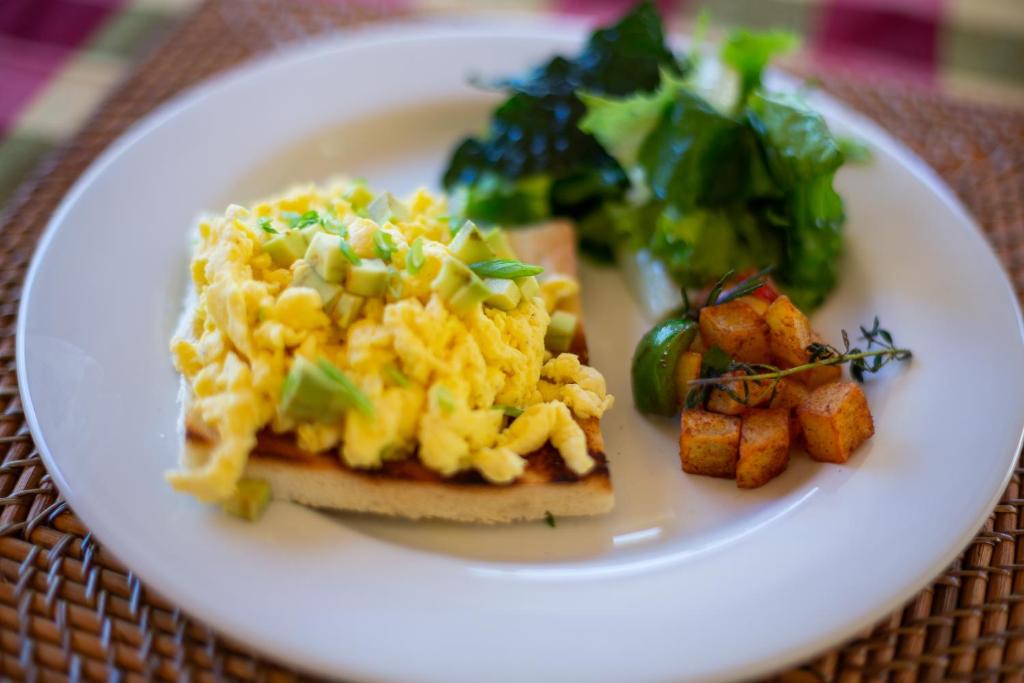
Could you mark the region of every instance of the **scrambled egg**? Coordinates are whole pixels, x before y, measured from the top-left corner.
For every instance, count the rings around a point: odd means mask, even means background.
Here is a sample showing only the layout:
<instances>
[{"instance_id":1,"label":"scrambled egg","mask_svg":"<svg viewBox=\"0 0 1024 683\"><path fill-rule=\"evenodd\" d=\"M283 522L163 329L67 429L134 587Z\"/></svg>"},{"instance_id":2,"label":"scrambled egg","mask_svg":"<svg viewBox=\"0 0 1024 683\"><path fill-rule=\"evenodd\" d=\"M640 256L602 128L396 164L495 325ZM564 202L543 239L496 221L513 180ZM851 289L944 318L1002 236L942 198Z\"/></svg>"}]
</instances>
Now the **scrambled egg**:
<instances>
[{"instance_id":1,"label":"scrambled egg","mask_svg":"<svg viewBox=\"0 0 1024 683\"><path fill-rule=\"evenodd\" d=\"M261 428L294 435L300 448L314 452L336 451L347 465L357 468L379 468L386 459L417 457L428 467L446 476L474 468L493 483L511 483L524 472L524 456L550 441L573 471L583 476L594 466L576 418L598 417L613 404L602 376L570 353L551 356L544 343L551 312L578 288L573 279L559 276L544 281L537 296L524 296L511 311L480 304L457 313L433 287L453 240L443 200L421 190L402 205L403 210L377 224L364 209L373 195L364 186L340 183L327 188L303 187L249 208L231 205L223 216L201 221L190 269L197 296L188 330L170 342L175 366L186 377L198 415L218 436L214 449L200 462L190 462L167 475L172 486L206 501L221 501L232 494ZM354 320L342 321L317 288L293 284L298 260L285 269L264 247L272 238L301 228L341 235L358 259L379 257L382 242L388 246L388 288L381 296L366 297ZM296 358L300 357L318 363L321 358L345 375L368 401L373 410L348 410L331 421L298 420L281 410L282 393Z\"/></svg>"}]
</instances>

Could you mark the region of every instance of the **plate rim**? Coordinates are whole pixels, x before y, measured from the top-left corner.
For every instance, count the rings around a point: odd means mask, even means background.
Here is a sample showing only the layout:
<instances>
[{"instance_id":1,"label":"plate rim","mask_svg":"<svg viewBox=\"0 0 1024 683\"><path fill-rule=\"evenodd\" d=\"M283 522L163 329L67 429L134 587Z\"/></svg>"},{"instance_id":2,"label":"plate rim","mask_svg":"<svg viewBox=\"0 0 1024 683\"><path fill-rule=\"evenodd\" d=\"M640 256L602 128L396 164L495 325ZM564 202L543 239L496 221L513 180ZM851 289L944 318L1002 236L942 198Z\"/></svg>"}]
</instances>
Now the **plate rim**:
<instances>
[{"instance_id":1,"label":"plate rim","mask_svg":"<svg viewBox=\"0 0 1024 683\"><path fill-rule=\"evenodd\" d=\"M277 48L216 73L180 91L131 124L96 157L63 196L39 238L24 278L18 309L15 346L18 386L25 419L47 471L77 515L77 502L86 500L69 485L39 426L27 376L25 322L38 272L50 245L74 203L105 170L134 143L227 84L262 77L277 68L290 68L303 61L374 45L437 40L453 36L497 36L529 38L571 28L575 40L592 22L575 17L503 16L500 26L492 15L464 19L407 18L329 32L304 43ZM981 511L929 569L857 619L846 621L817 638L791 646L740 668L727 664L716 670L713 680L763 675L801 661L836 646L891 613L933 581L974 538L1002 496L1013 473L1024 441L1024 416L1016 430L1016 444L999 485ZM977 220L938 173L898 138L845 101L823 92L815 92L812 100L840 113L885 146L888 152L967 226L972 239L980 245L1009 299L1016 326L1024 350L1024 316L1011 280ZM321 661L297 661L293 653L251 633L249 637L273 657L305 671L329 675L354 675L379 680L395 680L353 668L348 669L326 668ZM190 599L175 596L175 603L188 604L187 612L228 635L249 631ZM144 580L164 595L166 583L157 576L148 576ZM108 533L89 523L90 530L103 542ZM793 83L792 76L772 69L772 75Z\"/></svg>"}]
</instances>

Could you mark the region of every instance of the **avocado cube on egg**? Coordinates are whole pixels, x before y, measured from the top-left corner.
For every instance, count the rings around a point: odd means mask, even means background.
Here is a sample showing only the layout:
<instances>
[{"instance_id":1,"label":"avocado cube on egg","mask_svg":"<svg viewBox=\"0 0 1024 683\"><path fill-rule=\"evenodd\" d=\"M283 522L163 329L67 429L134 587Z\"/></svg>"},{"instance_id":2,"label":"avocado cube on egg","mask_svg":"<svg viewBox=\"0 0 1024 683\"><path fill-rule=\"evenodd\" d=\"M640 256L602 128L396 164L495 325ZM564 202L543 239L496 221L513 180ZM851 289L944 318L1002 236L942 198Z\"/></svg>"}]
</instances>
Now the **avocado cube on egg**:
<instances>
[{"instance_id":1,"label":"avocado cube on egg","mask_svg":"<svg viewBox=\"0 0 1024 683\"><path fill-rule=\"evenodd\" d=\"M338 399L337 383L319 366L299 356L295 360L283 386L279 405L279 409L282 414L293 419L301 421L331 422L339 420L348 406Z\"/></svg>"},{"instance_id":2,"label":"avocado cube on egg","mask_svg":"<svg viewBox=\"0 0 1024 683\"><path fill-rule=\"evenodd\" d=\"M578 320L574 314L564 311L557 311L552 314L548 329L545 336L545 347L553 353L562 353L568 351L575 335Z\"/></svg>"},{"instance_id":3,"label":"avocado cube on egg","mask_svg":"<svg viewBox=\"0 0 1024 683\"><path fill-rule=\"evenodd\" d=\"M314 223L298 230L298 232L303 236L305 243L308 246L316 235L323 232L320 223Z\"/></svg>"},{"instance_id":4,"label":"avocado cube on egg","mask_svg":"<svg viewBox=\"0 0 1024 683\"><path fill-rule=\"evenodd\" d=\"M291 287L307 287L315 290L320 294L325 312L330 309L343 290L339 285L327 282L315 271L309 263L301 261L293 268Z\"/></svg>"},{"instance_id":5,"label":"avocado cube on egg","mask_svg":"<svg viewBox=\"0 0 1024 683\"><path fill-rule=\"evenodd\" d=\"M445 257L437 275L431 283L431 287L443 300L448 301L460 289L471 280L474 275L465 264L451 257Z\"/></svg>"},{"instance_id":6,"label":"avocado cube on egg","mask_svg":"<svg viewBox=\"0 0 1024 683\"><path fill-rule=\"evenodd\" d=\"M386 264L381 259L364 259L357 265L351 265L348 270L345 289L353 294L365 297L372 297L384 295L388 281L388 270Z\"/></svg>"},{"instance_id":7,"label":"avocado cube on egg","mask_svg":"<svg viewBox=\"0 0 1024 683\"><path fill-rule=\"evenodd\" d=\"M325 232L318 232L313 236L305 253L305 259L321 278L330 283L341 283L345 278L346 272L349 265L349 261L339 247L339 237Z\"/></svg>"},{"instance_id":8,"label":"avocado cube on egg","mask_svg":"<svg viewBox=\"0 0 1024 683\"><path fill-rule=\"evenodd\" d=\"M271 489L269 483L262 479L248 478L242 478L237 483L234 493L222 503L222 507L225 512L249 521L254 521L259 518L270 501L271 495Z\"/></svg>"},{"instance_id":9,"label":"avocado cube on egg","mask_svg":"<svg viewBox=\"0 0 1024 683\"><path fill-rule=\"evenodd\" d=\"M301 258L306 249L306 241L298 231L288 231L277 235L262 244L264 251L269 254L274 264L281 268L289 268L293 262Z\"/></svg>"},{"instance_id":10,"label":"avocado cube on egg","mask_svg":"<svg viewBox=\"0 0 1024 683\"><path fill-rule=\"evenodd\" d=\"M500 228L494 228L484 233L484 241L497 258L508 259L515 259L516 257L504 231Z\"/></svg>"},{"instance_id":11,"label":"avocado cube on egg","mask_svg":"<svg viewBox=\"0 0 1024 683\"><path fill-rule=\"evenodd\" d=\"M456 234L448 246L449 252L462 261L467 264L490 260L495 258L495 253L488 244L484 236L476 225L470 221L466 221Z\"/></svg>"},{"instance_id":12,"label":"avocado cube on egg","mask_svg":"<svg viewBox=\"0 0 1024 683\"><path fill-rule=\"evenodd\" d=\"M524 297L530 299L540 296L540 286L535 276L529 276L515 279L514 281L519 287L523 296Z\"/></svg>"},{"instance_id":13,"label":"avocado cube on egg","mask_svg":"<svg viewBox=\"0 0 1024 683\"><path fill-rule=\"evenodd\" d=\"M371 201L366 209L368 217L380 225L390 221L392 222L408 220L410 216L409 208L401 201L388 192L384 192Z\"/></svg>"},{"instance_id":14,"label":"avocado cube on egg","mask_svg":"<svg viewBox=\"0 0 1024 683\"><path fill-rule=\"evenodd\" d=\"M346 328L352 324L358 316L365 301L364 297L358 296L344 291L339 298L333 310L334 316L338 323L342 328Z\"/></svg>"},{"instance_id":15,"label":"avocado cube on egg","mask_svg":"<svg viewBox=\"0 0 1024 683\"><path fill-rule=\"evenodd\" d=\"M483 281L491 294L485 299L484 303L500 310L507 311L515 309L518 305L522 297L519 287L513 281L506 279L488 278Z\"/></svg>"},{"instance_id":16,"label":"avocado cube on egg","mask_svg":"<svg viewBox=\"0 0 1024 683\"><path fill-rule=\"evenodd\" d=\"M491 296L492 292L482 280L474 275L467 284L463 285L449 300L449 305L456 313L465 313L475 306L481 304Z\"/></svg>"}]
</instances>

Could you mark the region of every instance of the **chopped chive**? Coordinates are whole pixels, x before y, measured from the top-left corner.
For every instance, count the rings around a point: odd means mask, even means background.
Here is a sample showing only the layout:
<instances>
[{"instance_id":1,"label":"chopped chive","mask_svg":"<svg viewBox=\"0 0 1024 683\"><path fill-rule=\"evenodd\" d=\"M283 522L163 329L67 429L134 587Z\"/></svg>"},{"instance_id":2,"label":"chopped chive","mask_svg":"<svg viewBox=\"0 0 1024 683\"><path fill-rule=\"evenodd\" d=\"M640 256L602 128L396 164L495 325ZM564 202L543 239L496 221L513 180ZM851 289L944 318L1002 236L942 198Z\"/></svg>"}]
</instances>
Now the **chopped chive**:
<instances>
[{"instance_id":1,"label":"chopped chive","mask_svg":"<svg viewBox=\"0 0 1024 683\"><path fill-rule=\"evenodd\" d=\"M322 222L318 212L314 210L309 210L299 217L292 227L296 229L304 228Z\"/></svg>"},{"instance_id":2,"label":"chopped chive","mask_svg":"<svg viewBox=\"0 0 1024 683\"><path fill-rule=\"evenodd\" d=\"M493 405L494 409L500 410L506 415L513 418L516 418L523 414L523 410L517 407L508 405L499 405Z\"/></svg>"},{"instance_id":3,"label":"chopped chive","mask_svg":"<svg viewBox=\"0 0 1024 683\"><path fill-rule=\"evenodd\" d=\"M423 237L417 237L412 244L406 258L406 268L410 274L415 275L419 272L424 264L423 241Z\"/></svg>"},{"instance_id":4,"label":"chopped chive","mask_svg":"<svg viewBox=\"0 0 1024 683\"><path fill-rule=\"evenodd\" d=\"M448 388L442 385L437 385L435 392L439 407L447 414L452 414L455 409L455 401L454 397Z\"/></svg>"},{"instance_id":5,"label":"chopped chive","mask_svg":"<svg viewBox=\"0 0 1024 683\"><path fill-rule=\"evenodd\" d=\"M361 264L361 259L354 251L347 241L343 238L339 236L339 249L350 263L357 266Z\"/></svg>"},{"instance_id":6,"label":"chopped chive","mask_svg":"<svg viewBox=\"0 0 1024 683\"><path fill-rule=\"evenodd\" d=\"M474 273L483 278L514 279L537 275L543 272L543 267L527 264L514 259L492 259L473 263L469 267Z\"/></svg>"},{"instance_id":7,"label":"chopped chive","mask_svg":"<svg viewBox=\"0 0 1024 683\"><path fill-rule=\"evenodd\" d=\"M393 365L388 365L384 367L383 371L387 378L394 384L402 388L410 386L410 380L399 368Z\"/></svg>"},{"instance_id":8,"label":"chopped chive","mask_svg":"<svg viewBox=\"0 0 1024 683\"><path fill-rule=\"evenodd\" d=\"M317 366L332 380L336 383L339 395L351 406L368 416L372 416L374 412L373 404L367 396L340 370L326 359L321 357L317 362Z\"/></svg>"},{"instance_id":9,"label":"chopped chive","mask_svg":"<svg viewBox=\"0 0 1024 683\"><path fill-rule=\"evenodd\" d=\"M278 234L278 231L273 228L271 219L267 217L263 217L258 220L258 227L263 231L270 234Z\"/></svg>"},{"instance_id":10,"label":"chopped chive","mask_svg":"<svg viewBox=\"0 0 1024 683\"><path fill-rule=\"evenodd\" d=\"M373 233L373 240L376 254L385 262L390 262L395 246L392 236L383 230L379 230Z\"/></svg>"},{"instance_id":11,"label":"chopped chive","mask_svg":"<svg viewBox=\"0 0 1024 683\"><path fill-rule=\"evenodd\" d=\"M301 219L301 215L296 212L290 211L283 211L279 213L281 217L291 227L295 227L296 223Z\"/></svg>"},{"instance_id":12,"label":"chopped chive","mask_svg":"<svg viewBox=\"0 0 1024 683\"><path fill-rule=\"evenodd\" d=\"M549 511L545 511L545 521L548 526L552 528L555 528L557 524L556 519L553 514Z\"/></svg>"}]
</instances>

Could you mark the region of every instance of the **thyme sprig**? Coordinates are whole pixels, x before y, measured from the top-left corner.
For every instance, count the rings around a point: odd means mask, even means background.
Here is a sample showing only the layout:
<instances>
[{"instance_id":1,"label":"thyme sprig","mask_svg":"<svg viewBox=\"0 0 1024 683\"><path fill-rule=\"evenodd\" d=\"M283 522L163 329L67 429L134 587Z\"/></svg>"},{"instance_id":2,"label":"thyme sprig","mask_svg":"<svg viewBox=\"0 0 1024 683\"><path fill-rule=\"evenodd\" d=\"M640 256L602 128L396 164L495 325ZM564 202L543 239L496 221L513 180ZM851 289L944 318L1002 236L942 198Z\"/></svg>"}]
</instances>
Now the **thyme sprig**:
<instances>
[{"instance_id":1,"label":"thyme sprig","mask_svg":"<svg viewBox=\"0 0 1024 683\"><path fill-rule=\"evenodd\" d=\"M906 361L912 359L912 353L909 349L897 347L890 332L880 326L877 315L870 329L860 325L861 338L866 344L864 349L851 345L847 331L842 329L843 351L831 345L815 342L807 347L808 362L794 367L783 369L767 364L744 363L732 359L718 347L713 347L706 352L702 366L701 377L687 382L690 387L686 397L686 407L691 408L706 404L712 389L719 389L741 404L748 405L750 400L750 382L770 382L770 401L774 396L780 379L818 368L834 365L849 364L851 376L858 382L864 382L866 374L876 373L892 361ZM728 385L742 382L742 394Z\"/></svg>"}]
</instances>

